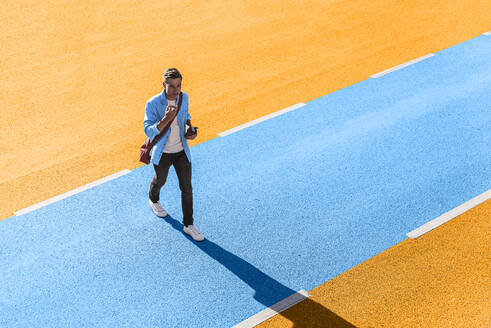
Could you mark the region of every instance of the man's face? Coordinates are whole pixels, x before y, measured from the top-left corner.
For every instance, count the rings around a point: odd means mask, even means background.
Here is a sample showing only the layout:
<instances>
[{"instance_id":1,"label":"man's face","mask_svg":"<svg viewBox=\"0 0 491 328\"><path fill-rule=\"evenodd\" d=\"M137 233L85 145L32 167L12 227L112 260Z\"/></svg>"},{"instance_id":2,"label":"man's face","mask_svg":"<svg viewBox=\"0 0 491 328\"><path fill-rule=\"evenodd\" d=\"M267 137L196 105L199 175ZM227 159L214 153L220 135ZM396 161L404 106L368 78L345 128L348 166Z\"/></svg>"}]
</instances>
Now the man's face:
<instances>
[{"instance_id":1,"label":"man's face","mask_svg":"<svg viewBox=\"0 0 491 328\"><path fill-rule=\"evenodd\" d=\"M181 81L180 77L175 79L170 79L166 82L163 83L167 99L172 100L176 100L181 90Z\"/></svg>"}]
</instances>

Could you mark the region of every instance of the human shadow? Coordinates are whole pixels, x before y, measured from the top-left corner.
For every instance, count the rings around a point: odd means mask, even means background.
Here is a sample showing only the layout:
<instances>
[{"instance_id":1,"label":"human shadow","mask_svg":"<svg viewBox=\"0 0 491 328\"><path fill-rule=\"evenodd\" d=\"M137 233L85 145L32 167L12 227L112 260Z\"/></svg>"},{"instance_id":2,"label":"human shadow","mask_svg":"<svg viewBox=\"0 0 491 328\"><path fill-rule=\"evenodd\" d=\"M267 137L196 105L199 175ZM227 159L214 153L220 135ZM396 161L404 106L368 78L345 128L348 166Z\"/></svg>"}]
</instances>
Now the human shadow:
<instances>
[{"instance_id":1,"label":"human shadow","mask_svg":"<svg viewBox=\"0 0 491 328\"><path fill-rule=\"evenodd\" d=\"M256 291L253 298L268 308L298 291L291 289L272 278L246 261L230 252L208 239L201 242L196 242L188 235L183 232L183 224L169 215L163 219L181 233L191 242L206 254L221 264ZM308 298L306 298L295 306L284 311L279 314L293 323L293 327L300 328L307 327L312 328L317 327L328 328L330 327L357 328L322 305Z\"/></svg>"}]
</instances>

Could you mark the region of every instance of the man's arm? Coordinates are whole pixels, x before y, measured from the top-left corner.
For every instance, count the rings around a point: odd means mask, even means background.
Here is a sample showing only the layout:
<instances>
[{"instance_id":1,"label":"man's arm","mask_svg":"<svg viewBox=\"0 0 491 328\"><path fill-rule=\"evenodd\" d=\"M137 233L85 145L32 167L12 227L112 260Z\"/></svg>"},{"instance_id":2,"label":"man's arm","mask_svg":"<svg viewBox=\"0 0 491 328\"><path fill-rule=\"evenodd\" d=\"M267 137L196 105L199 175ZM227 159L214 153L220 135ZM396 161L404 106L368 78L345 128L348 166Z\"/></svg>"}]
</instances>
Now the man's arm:
<instances>
[{"instance_id":1,"label":"man's arm","mask_svg":"<svg viewBox=\"0 0 491 328\"><path fill-rule=\"evenodd\" d=\"M159 118L156 111L153 107L151 102L150 101L146 103L145 110L145 115L143 124L145 133L152 141L160 132L157 127L159 120Z\"/></svg>"},{"instance_id":2,"label":"man's arm","mask_svg":"<svg viewBox=\"0 0 491 328\"><path fill-rule=\"evenodd\" d=\"M186 101L187 109L187 116L186 125L189 125L187 126L192 127L191 119L191 115L189 113L189 101L188 97L187 97L183 99ZM187 131L186 130L185 137L186 139L191 140L195 139L197 135L197 129L198 128L194 129L194 134L190 135L187 135Z\"/></svg>"}]
</instances>

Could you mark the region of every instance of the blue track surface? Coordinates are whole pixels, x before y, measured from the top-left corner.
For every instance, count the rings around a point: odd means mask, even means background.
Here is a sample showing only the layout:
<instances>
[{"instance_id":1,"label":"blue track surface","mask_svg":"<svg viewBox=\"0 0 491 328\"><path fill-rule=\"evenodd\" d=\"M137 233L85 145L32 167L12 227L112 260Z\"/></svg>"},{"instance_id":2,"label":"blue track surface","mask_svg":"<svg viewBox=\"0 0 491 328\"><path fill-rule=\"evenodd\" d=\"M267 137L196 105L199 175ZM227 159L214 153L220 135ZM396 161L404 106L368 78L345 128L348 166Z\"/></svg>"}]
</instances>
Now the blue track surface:
<instances>
[{"instance_id":1,"label":"blue track surface","mask_svg":"<svg viewBox=\"0 0 491 328\"><path fill-rule=\"evenodd\" d=\"M208 239L202 243L195 243L182 233L180 198L177 181L173 169L161 194L161 201L172 216L162 219L154 216L147 202L148 186L153 174L152 166L141 167L120 178L20 217L13 217L0 222L0 326L17 327L75 326L140 327L221 327L232 326L301 289L309 290L404 240L406 233L487 190L491 185L491 65L491 37L481 36L438 53L429 59L377 79L369 79L311 102L304 107L228 136L214 139L193 148L193 182L195 198L195 223Z\"/></svg>"}]
</instances>

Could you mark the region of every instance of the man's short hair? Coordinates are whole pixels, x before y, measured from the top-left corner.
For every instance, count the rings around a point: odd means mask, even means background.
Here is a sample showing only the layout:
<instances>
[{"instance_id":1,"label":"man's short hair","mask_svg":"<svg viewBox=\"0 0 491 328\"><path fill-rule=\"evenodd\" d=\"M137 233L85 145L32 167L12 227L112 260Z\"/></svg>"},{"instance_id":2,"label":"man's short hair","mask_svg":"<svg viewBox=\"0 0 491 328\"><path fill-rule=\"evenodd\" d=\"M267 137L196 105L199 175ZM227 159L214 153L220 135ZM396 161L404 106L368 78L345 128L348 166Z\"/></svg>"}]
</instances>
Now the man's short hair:
<instances>
[{"instance_id":1,"label":"man's short hair","mask_svg":"<svg viewBox=\"0 0 491 328\"><path fill-rule=\"evenodd\" d=\"M182 76L178 70L176 69L178 68L169 68L165 70L163 74L163 80L166 84L167 83L169 79L173 79L180 78L182 81Z\"/></svg>"}]
</instances>

